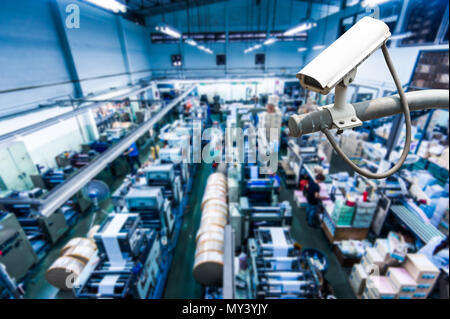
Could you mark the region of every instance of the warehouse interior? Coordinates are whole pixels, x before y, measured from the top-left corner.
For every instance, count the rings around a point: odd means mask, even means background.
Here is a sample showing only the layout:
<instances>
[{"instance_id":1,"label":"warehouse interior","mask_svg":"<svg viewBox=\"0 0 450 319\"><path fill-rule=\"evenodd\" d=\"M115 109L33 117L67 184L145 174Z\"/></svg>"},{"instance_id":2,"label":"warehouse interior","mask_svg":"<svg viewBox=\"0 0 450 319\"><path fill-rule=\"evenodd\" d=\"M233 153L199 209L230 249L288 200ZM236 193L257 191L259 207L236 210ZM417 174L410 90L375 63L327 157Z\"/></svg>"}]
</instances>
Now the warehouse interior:
<instances>
[{"instance_id":1,"label":"warehouse interior","mask_svg":"<svg viewBox=\"0 0 450 319\"><path fill-rule=\"evenodd\" d=\"M0 28L0 299L449 299L449 2L440 0L6 0L1 2Z\"/></svg>"}]
</instances>

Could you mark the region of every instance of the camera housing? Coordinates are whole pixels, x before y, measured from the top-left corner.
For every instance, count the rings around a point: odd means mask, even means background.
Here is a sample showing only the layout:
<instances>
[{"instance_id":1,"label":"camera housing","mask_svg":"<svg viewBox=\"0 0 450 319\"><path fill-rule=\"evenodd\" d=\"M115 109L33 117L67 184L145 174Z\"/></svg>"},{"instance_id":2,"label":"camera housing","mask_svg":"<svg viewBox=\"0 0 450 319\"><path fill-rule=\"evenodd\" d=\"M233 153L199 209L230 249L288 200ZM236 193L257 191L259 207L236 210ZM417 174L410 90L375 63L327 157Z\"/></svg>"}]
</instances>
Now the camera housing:
<instances>
[{"instance_id":1,"label":"camera housing","mask_svg":"<svg viewBox=\"0 0 450 319\"><path fill-rule=\"evenodd\" d=\"M382 21L369 17L364 17L302 69L297 75L301 85L306 89L326 95L337 85L342 82L347 85L353 81L356 68L369 57L372 53L378 49L387 41L391 34L387 25Z\"/></svg>"}]
</instances>

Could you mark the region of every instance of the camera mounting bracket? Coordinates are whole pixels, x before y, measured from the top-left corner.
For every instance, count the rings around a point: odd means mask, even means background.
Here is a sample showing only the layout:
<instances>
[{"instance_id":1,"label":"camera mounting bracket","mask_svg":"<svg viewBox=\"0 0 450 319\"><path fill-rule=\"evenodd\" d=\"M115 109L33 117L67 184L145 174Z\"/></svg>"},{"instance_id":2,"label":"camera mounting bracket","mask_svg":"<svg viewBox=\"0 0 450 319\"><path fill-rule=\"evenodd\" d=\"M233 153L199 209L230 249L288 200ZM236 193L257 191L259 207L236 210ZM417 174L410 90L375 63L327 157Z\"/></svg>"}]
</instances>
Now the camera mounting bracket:
<instances>
[{"instance_id":1,"label":"camera mounting bracket","mask_svg":"<svg viewBox=\"0 0 450 319\"><path fill-rule=\"evenodd\" d=\"M334 104L321 107L318 109L327 109L331 114L334 126L340 130L352 128L357 127L362 125L362 121L356 116L356 112L352 104L346 103L346 98L348 85L353 82L356 75L356 68L347 74L339 84L335 88L335 100Z\"/></svg>"}]
</instances>

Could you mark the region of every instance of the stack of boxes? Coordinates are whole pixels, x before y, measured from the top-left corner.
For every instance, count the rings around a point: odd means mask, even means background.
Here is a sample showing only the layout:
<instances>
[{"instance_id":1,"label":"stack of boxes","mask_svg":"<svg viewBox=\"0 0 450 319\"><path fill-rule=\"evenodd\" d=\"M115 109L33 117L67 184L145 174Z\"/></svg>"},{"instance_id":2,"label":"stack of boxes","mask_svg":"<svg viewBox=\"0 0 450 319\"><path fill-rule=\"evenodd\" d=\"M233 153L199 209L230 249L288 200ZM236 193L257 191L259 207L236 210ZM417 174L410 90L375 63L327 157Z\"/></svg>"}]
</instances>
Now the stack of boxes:
<instances>
[{"instance_id":1,"label":"stack of boxes","mask_svg":"<svg viewBox=\"0 0 450 319\"><path fill-rule=\"evenodd\" d=\"M415 281L417 284L417 288L413 295L413 299L424 299L428 296L432 289L440 273L439 269L425 256L420 254L408 254L406 257L406 261L404 267Z\"/></svg>"},{"instance_id":2,"label":"stack of boxes","mask_svg":"<svg viewBox=\"0 0 450 319\"><path fill-rule=\"evenodd\" d=\"M333 209L332 218L333 220L337 226L351 226L352 224L353 218L355 211L355 206L351 206L347 205L347 201L344 199L337 199L335 202L334 211Z\"/></svg>"},{"instance_id":3,"label":"stack of boxes","mask_svg":"<svg viewBox=\"0 0 450 319\"><path fill-rule=\"evenodd\" d=\"M366 285L366 281L368 276L362 264L355 264L352 269L352 271L349 278L350 282L350 284L355 294L359 296L363 294L364 289Z\"/></svg>"},{"instance_id":4,"label":"stack of boxes","mask_svg":"<svg viewBox=\"0 0 450 319\"><path fill-rule=\"evenodd\" d=\"M361 264L354 264L350 277L350 284L355 294L365 299L423 299L427 298L434 286L439 274L439 270L431 263L427 257L421 254L408 254L404 263L399 267L388 267L385 277L375 273L368 275L367 272L373 269L372 264L380 265L380 254L378 254L369 247L366 254L363 258ZM376 261L369 265L369 261Z\"/></svg>"},{"instance_id":5,"label":"stack of boxes","mask_svg":"<svg viewBox=\"0 0 450 319\"><path fill-rule=\"evenodd\" d=\"M384 276L371 276L367 278L366 287L362 296L363 299L395 299L396 293L390 282L388 278Z\"/></svg>"},{"instance_id":6,"label":"stack of boxes","mask_svg":"<svg viewBox=\"0 0 450 319\"><path fill-rule=\"evenodd\" d=\"M390 267L387 272L386 276L389 280L395 292L398 299L412 299L417 288L417 284L415 280L411 276L406 269L398 267Z\"/></svg>"},{"instance_id":7,"label":"stack of boxes","mask_svg":"<svg viewBox=\"0 0 450 319\"><path fill-rule=\"evenodd\" d=\"M381 272L384 267L387 258L383 258L381 254L379 252L375 247L368 247L365 254L361 259L361 265L367 270L372 269L374 264L378 269Z\"/></svg>"},{"instance_id":8,"label":"stack of boxes","mask_svg":"<svg viewBox=\"0 0 450 319\"><path fill-rule=\"evenodd\" d=\"M368 228L371 226L376 210L377 209L378 201L365 202L360 198L357 202L355 215L353 221L353 227L358 228Z\"/></svg>"},{"instance_id":9,"label":"stack of boxes","mask_svg":"<svg viewBox=\"0 0 450 319\"><path fill-rule=\"evenodd\" d=\"M356 295L366 299L390 299L394 298L403 299L423 299L427 298L434 286L440 272L426 256L421 254L406 254L407 249L401 236L391 232L387 239L377 239L374 246L366 248L360 264L355 264L349 278L351 287Z\"/></svg>"}]
</instances>

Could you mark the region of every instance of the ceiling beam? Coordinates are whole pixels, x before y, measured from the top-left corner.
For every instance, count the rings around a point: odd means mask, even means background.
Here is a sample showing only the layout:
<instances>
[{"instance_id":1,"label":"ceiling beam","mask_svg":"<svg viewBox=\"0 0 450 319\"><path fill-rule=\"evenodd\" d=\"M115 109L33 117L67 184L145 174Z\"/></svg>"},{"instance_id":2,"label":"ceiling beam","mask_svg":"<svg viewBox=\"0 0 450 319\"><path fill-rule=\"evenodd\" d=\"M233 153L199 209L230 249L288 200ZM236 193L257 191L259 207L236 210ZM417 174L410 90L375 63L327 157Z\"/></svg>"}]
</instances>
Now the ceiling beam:
<instances>
[{"instance_id":1,"label":"ceiling beam","mask_svg":"<svg viewBox=\"0 0 450 319\"><path fill-rule=\"evenodd\" d=\"M180 1L178 2L174 2L169 4L165 4L157 6L152 6L152 7L133 11L134 13L145 16L153 16L176 11L183 10L187 9L187 1ZM189 0L189 6L190 8L203 6L216 3L228 1L229 0Z\"/></svg>"}]
</instances>

